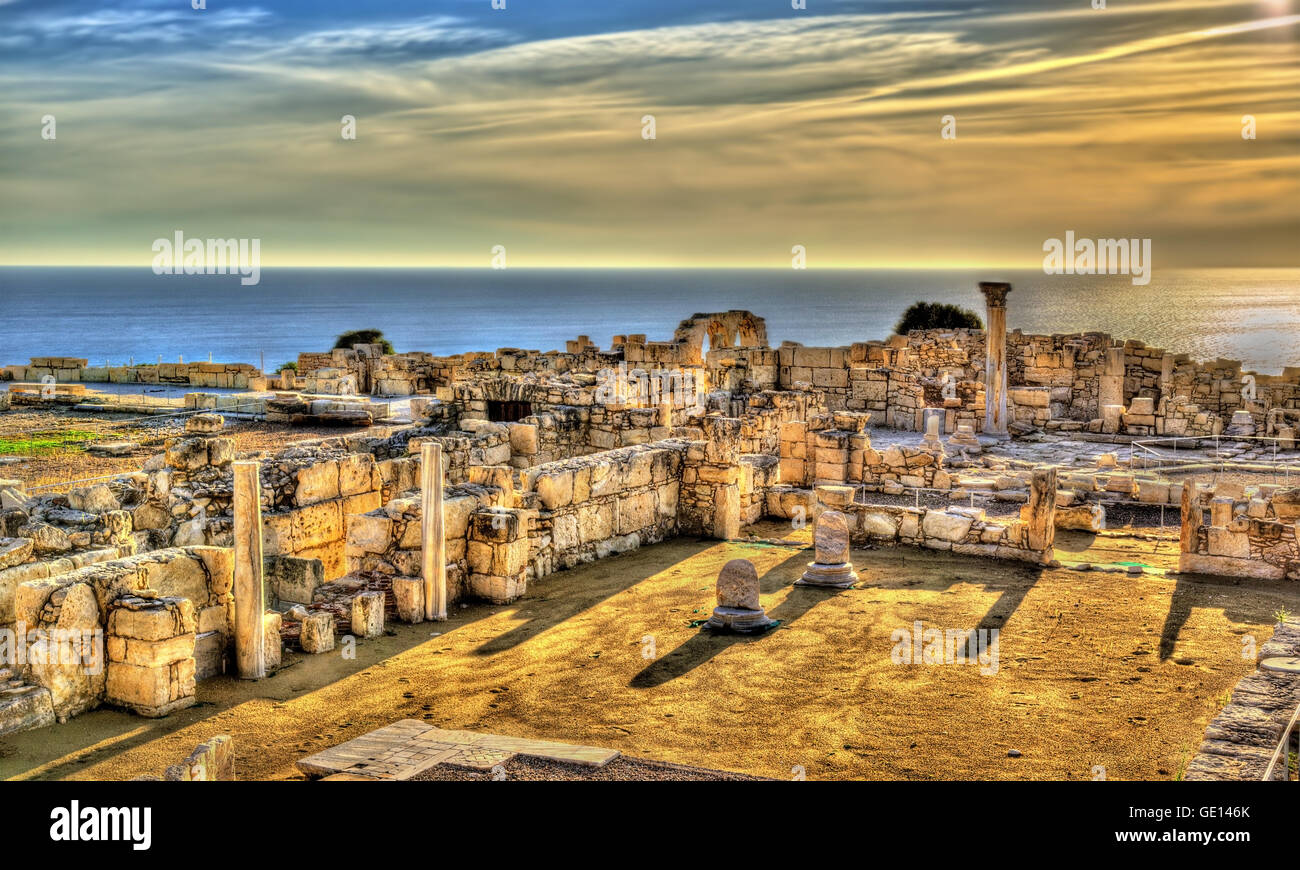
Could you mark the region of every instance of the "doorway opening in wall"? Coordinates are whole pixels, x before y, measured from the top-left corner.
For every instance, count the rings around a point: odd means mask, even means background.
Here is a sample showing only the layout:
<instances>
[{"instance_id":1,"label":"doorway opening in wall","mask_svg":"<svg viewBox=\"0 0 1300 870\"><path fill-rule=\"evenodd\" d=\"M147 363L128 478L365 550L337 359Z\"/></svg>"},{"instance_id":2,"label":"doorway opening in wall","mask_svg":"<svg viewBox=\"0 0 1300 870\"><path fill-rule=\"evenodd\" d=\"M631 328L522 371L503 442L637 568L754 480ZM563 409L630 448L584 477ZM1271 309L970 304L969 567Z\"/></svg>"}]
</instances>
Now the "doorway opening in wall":
<instances>
[{"instance_id":1,"label":"doorway opening in wall","mask_svg":"<svg viewBox=\"0 0 1300 870\"><path fill-rule=\"evenodd\" d=\"M487 405L488 418L490 422L517 422L532 414L531 403L518 401L500 401L488 400Z\"/></svg>"}]
</instances>

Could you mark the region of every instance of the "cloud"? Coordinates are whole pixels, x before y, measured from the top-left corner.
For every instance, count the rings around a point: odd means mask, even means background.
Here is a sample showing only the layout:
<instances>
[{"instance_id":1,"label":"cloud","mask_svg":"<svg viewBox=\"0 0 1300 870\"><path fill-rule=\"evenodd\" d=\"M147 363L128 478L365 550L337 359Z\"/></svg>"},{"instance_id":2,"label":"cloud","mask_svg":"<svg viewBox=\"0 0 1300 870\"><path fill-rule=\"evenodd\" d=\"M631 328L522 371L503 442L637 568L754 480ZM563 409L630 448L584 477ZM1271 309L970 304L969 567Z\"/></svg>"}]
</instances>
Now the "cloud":
<instances>
[{"instance_id":1,"label":"cloud","mask_svg":"<svg viewBox=\"0 0 1300 870\"><path fill-rule=\"evenodd\" d=\"M39 80L24 65L0 63L0 148L13 157L0 170L0 190L16 207L0 218L0 261L73 235L125 250L182 224L198 235L263 237L267 257L478 263L493 243L508 244L514 262L774 262L804 243L819 263L982 260L1037 261L1043 240L1071 228L1089 237L1155 236L1162 260L1265 257L1296 262L1277 227L1300 227L1300 153L1295 136L1293 23L1249 24L1251 3L1201 3L1123 6L1090 15L1018 5L1001 15L951 9L718 21L533 40L450 16L422 16L349 28L267 19L254 29L232 27L211 43L88 63L44 65ZM49 111L59 114L58 145L40 142L31 119ZM1251 143L1240 139L1240 117L1257 113L1263 135ZM358 117L358 140L345 143L337 133L342 114ZM958 140L940 139L940 116L957 116ZM640 136L645 113L657 116L658 139Z\"/></svg>"}]
</instances>

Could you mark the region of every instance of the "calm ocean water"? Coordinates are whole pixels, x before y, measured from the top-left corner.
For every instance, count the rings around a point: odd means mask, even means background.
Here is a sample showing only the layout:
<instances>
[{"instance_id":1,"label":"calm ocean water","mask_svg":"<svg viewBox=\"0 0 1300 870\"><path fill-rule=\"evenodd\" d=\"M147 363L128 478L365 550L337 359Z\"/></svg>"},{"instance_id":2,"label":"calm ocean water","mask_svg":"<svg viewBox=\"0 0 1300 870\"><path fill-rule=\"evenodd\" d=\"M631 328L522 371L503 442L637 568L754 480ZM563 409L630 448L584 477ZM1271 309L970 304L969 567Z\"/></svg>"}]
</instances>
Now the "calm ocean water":
<instances>
[{"instance_id":1,"label":"calm ocean water","mask_svg":"<svg viewBox=\"0 0 1300 870\"><path fill-rule=\"evenodd\" d=\"M1103 331L1203 358L1236 357L1262 373L1300 364L1300 269L1156 271L1147 287L1134 287L1126 276L1046 276L1041 271L855 270L529 270L264 269L259 286L241 287L237 276L156 276L147 268L54 268L0 267L0 365L43 355L87 356L94 364L186 359L259 363L263 353L269 369L305 350L328 350L343 330L381 328L399 351L422 350L442 354L507 347L563 349L565 340L584 333L605 348L616 333L646 333L651 340L669 339L678 322L694 313L745 307L766 318L772 345L789 340L831 346L885 337L912 300L947 301L983 311L979 280L1007 280L1013 283L1008 326L1034 332Z\"/></svg>"}]
</instances>

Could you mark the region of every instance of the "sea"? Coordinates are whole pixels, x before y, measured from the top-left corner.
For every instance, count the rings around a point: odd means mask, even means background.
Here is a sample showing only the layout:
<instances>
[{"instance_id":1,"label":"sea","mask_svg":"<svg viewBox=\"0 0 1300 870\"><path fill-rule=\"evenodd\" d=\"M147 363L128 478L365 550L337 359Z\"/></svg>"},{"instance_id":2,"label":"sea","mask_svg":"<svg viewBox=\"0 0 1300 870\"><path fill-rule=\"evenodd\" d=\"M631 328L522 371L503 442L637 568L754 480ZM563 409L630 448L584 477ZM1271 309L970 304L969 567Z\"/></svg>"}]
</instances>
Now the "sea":
<instances>
[{"instance_id":1,"label":"sea","mask_svg":"<svg viewBox=\"0 0 1300 870\"><path fill-rule=\"evenodd\" d=\"M1008 302L1008 328L1040 333L1102 331L1201 359L1232 358L1263 374L1300 364L1300 269L1155 270L1148 285L1135 287L1128 276L1056 276L1037 270L960 270L505 269L262 269L260 284L243 286L238 275L155 275L150 268L0 267L0 365L23 363L35 356L85 357L94 365L186 360L252 363L273 370L302 351L328 351L341 332L364 328L380 328L398 351L426 351L441 355L509 347L551 350L582 334L607 349L614 335L643 332L651 340L669 340L677 324L694 313L747 309L765 318L772 347L786 341L832 346L888 337L902 312L914 301L949 302L984 313L979 280L1009 281L1014 287Z\"/></svg>"}]
</instances>

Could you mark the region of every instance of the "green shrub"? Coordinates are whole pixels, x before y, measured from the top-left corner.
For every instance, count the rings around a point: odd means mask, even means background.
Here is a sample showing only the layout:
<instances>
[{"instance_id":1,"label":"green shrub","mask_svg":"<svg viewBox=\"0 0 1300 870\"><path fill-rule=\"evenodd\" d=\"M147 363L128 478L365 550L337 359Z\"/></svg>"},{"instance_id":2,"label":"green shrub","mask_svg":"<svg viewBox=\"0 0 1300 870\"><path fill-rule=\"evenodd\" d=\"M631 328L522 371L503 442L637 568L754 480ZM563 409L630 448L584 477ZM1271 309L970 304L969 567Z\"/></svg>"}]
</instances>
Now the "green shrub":
<instances>
[{"instance_id":1,"label":"green shrub","mask_svg":"<svg viewBox=\"0 0 1300 870\"><path fill-rule=\"evenodd\" d=\"M275 371L276 374L287 370L297 372L297 365L296 361L290 361L281 364Z\"/></svg>"},{"instance_id":2,"label":"green shrub","mask_svg":"<svg viewBox=\"0 0 1300 870\"><path fill-rule=\"evenodd\" d=\"M395 352L392 345L384 336L382 331L377 329L363 329L346 332L338 337L333 349L350 349L359 344L379 344L383 353L391 355Z\"/></svg>"},{"instance_id":3,"label":"green shrub","mask_svg":"<svg viewBox=\"0 0 1300 870\"><path fill-rule=\"evenodd\" d=\"M905 335L911 331L933 329L955 329L960 328L983 329L983 324L978 315L973 312L955 305L943 303L916 302L907 309L895 327L895 334Z\"/></svg>"}]
</instances>

